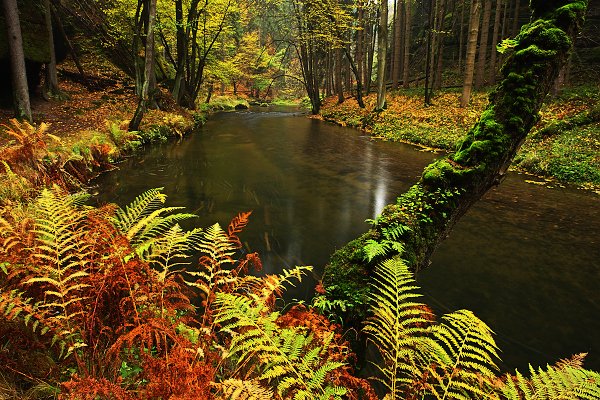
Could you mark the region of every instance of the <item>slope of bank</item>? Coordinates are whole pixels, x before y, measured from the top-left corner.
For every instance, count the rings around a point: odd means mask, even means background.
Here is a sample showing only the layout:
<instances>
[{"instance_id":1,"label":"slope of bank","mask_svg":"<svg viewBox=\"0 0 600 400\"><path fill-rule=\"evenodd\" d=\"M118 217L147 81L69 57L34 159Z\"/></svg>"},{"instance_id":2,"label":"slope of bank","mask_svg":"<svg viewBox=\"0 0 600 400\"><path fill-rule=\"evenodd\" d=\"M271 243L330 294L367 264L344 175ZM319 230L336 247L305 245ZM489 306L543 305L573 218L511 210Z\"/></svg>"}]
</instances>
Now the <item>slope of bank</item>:
<instances>
[{"instance_id":1,"label":"slope of bank","mask_svg":"<svg viewBox=\"0 0 600 400\"><path fill-rule=\"evenodd\" d=\"M541 112L541 120L531 132L512 165L517 169L561 183L600 190L600 105L598 88L579 88L565 91L558 96L547 100ZM431 106L424 106L421 90L403 90L388 94L387 108L379 113L372 112L377 97L374 93L365 97L366 109L360 109L354 99L348 99L341 104L337 104L337 98L326 98L320 114L324 120L361 129L378 139L407 142L432 149L453 150L457 141L476 121L487 102L487 94L479 93L474 96L469 108L458 107L460 92L451 90L439 92L434 98Z\"/></svg>"},{"instance_id":2,"label":"slope of bank","mask_svg":"<svg viewBox=\"0 0 600 400\"><path fill-rule=\"evenodd\" d=\"M0 108L0 205L33 197L41 187L56 183L69 189L76 189L100 172L113 168L116 162L147 143L167 140L172 137L181 137L191 131L195 125L203 122L203 115L192 113L175 105L168 93L159 94L157 109L148 110L138 131L132 132L128 130L128 123L137 105L137 100L131 80L110 66L105 69L96 67L96 74L82 76L75 72L73 67L66 66L61 71L60 89L63 93L63 99L44 100L38 95L32 96L33 124L13 120L11 107Z\"/></svg>"}]
</instances>

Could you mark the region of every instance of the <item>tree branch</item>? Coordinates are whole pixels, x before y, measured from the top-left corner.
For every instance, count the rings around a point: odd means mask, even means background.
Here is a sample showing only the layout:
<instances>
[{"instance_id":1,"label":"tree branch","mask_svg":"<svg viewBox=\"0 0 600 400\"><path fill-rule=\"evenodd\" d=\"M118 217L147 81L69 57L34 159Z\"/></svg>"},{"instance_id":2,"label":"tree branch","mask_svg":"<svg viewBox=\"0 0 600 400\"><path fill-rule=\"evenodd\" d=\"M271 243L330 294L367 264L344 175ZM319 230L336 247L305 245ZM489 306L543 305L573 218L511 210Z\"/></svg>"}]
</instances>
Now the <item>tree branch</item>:
<instances>
[{"instance_id":1,"label":"tree branch","mask_svg":"<svg viewBox=\"0 0 600 400\"><path fill-rule=\"evenodd\" d=\"M323 278L324 287L336 287L330 290L331 298L348 300L349 295L366 296L370 271L382 258L376 258L367 263L364 248L367 243L391 241L387 232L399 227L409 228L403 235L393 238L405 248L401 255L415 271L426 267L435 249L448 235L457 222L487 191L501 180L531 128L537 121L539 111L545 97L550 90L562 66L566 63L572 48L573 39L582 26L588 0L557 0L552 2L553 7L550 11L546 2L538 1L540 9L534 9L534 14L542 17L523 27L515 40L515 46L502 71L502 80L490 97L489 103L479 120L463 139L456 152L443 159L436 160L425 169L419 182L397 199L397 203L386 206L370 230L335 253L326 267ZM385 258L399 255L388 252Z\"/></svg>"}]
</instances>

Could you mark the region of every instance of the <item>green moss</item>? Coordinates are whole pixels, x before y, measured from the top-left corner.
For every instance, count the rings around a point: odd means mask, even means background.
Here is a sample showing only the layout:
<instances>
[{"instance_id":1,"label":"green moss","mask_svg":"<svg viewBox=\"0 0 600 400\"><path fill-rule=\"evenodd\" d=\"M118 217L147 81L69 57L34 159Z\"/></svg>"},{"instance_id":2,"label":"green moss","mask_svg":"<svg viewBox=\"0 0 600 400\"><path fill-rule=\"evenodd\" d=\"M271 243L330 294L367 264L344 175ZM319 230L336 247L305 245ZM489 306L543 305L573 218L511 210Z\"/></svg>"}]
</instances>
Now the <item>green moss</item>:
<instances>
[{"instance_id":1,"label":"green moss","mask_svg":"<svg viewBox=\"0 0 600 400\"><path fill-rule=\"evenodd\" d=\"M341 301L346 305L346 309L340 317L346 324L359 326L361 321L366 317L369 291L369 270L364 260L364 245L369 238L372 238L373 232L369 232L350 242L333 254L322 278L322 284L327 292L327 298L332 301L337 300Z\"/></svg>"}]
</instances>

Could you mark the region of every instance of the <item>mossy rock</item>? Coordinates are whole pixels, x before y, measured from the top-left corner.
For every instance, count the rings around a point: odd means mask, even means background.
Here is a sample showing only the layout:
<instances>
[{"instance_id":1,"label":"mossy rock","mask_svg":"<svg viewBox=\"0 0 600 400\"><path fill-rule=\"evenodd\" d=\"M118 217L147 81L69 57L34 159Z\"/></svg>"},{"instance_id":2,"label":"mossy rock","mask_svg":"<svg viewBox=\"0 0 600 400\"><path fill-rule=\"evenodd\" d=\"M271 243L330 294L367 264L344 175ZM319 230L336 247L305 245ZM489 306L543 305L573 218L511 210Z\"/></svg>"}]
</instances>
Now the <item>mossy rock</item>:
<instances>
[{"instance_id":1,"label":"mossy rock","mask_svg":"<svg viewBox=\"0 0 600 400\"><path fill-rule=\"evenodd\" d=\"M50 60L50 52L48 44L47 28L46 27L43 8L39 0L18 0L21 28L23 40L23 47L26 59L32 61L43 63L48 63ZM0 16L0 58L8 59L8 44L5 21L3 13Z\"/></svg>"}]
</instances>

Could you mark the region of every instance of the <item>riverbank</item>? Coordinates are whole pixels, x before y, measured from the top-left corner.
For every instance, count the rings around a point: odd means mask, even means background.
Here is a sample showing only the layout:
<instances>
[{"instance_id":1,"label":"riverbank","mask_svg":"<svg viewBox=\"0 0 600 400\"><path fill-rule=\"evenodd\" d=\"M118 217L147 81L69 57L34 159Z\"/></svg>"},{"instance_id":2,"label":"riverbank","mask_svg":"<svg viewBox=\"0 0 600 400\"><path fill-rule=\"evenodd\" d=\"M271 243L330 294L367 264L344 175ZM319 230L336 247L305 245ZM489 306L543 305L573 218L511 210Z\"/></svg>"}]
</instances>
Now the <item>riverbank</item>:
<instances>
[{"instance_id":1,"label":"riverbank","mask_svg":"<svg viewBox=\"0 0 600 400\"><path fill-rule=\"evenodd\" d=\"M60 86L64 99L43 100L40 96L32 96L33 124L13 120L11 108L0 109L0 188L0 205L24 201L35 196L41 188L56 183L70 190L78 189L99 173L115 168L115 164L144 144L166 141L170 138L182 137L192 131L194 127L204 122L205 114L193 113L176 105L167 93L160 93L158 97L158 108L149 110L144 116L139 131L128 131L129 121L138 103L130 79L112 68L100 69L92 76L81 76L67 65L60 73Z\"/></svg>"},{"instance_id":2,"label":"riverbank","mask_svg":"<svg viewBox=\"0 0 600 400\"><path fill-rule=\"evenodd\" d=\"M542 109L540 122L533 129L514 160L513 168L542 177L554 182L600 191L600 96L596 87L564 90L559 96L548 99ZM487 93L475 93L468 109L458 107L460 94L457 90L440 91L433 99L433 104L427 108L423 103L422 91L413 89L388 93L388 107L380 113L369 112L375 107L376 94L365 96L366 109L360 109L354 99L347 99L343 104L337 104L337 98L329 98L325 100L321 110L321 116L324 120L361 129L375 138L392 141L399 141L419 145L429 149L453 150L457 142L474 124L487 103Z\"/></svg>"}]
</instances>

